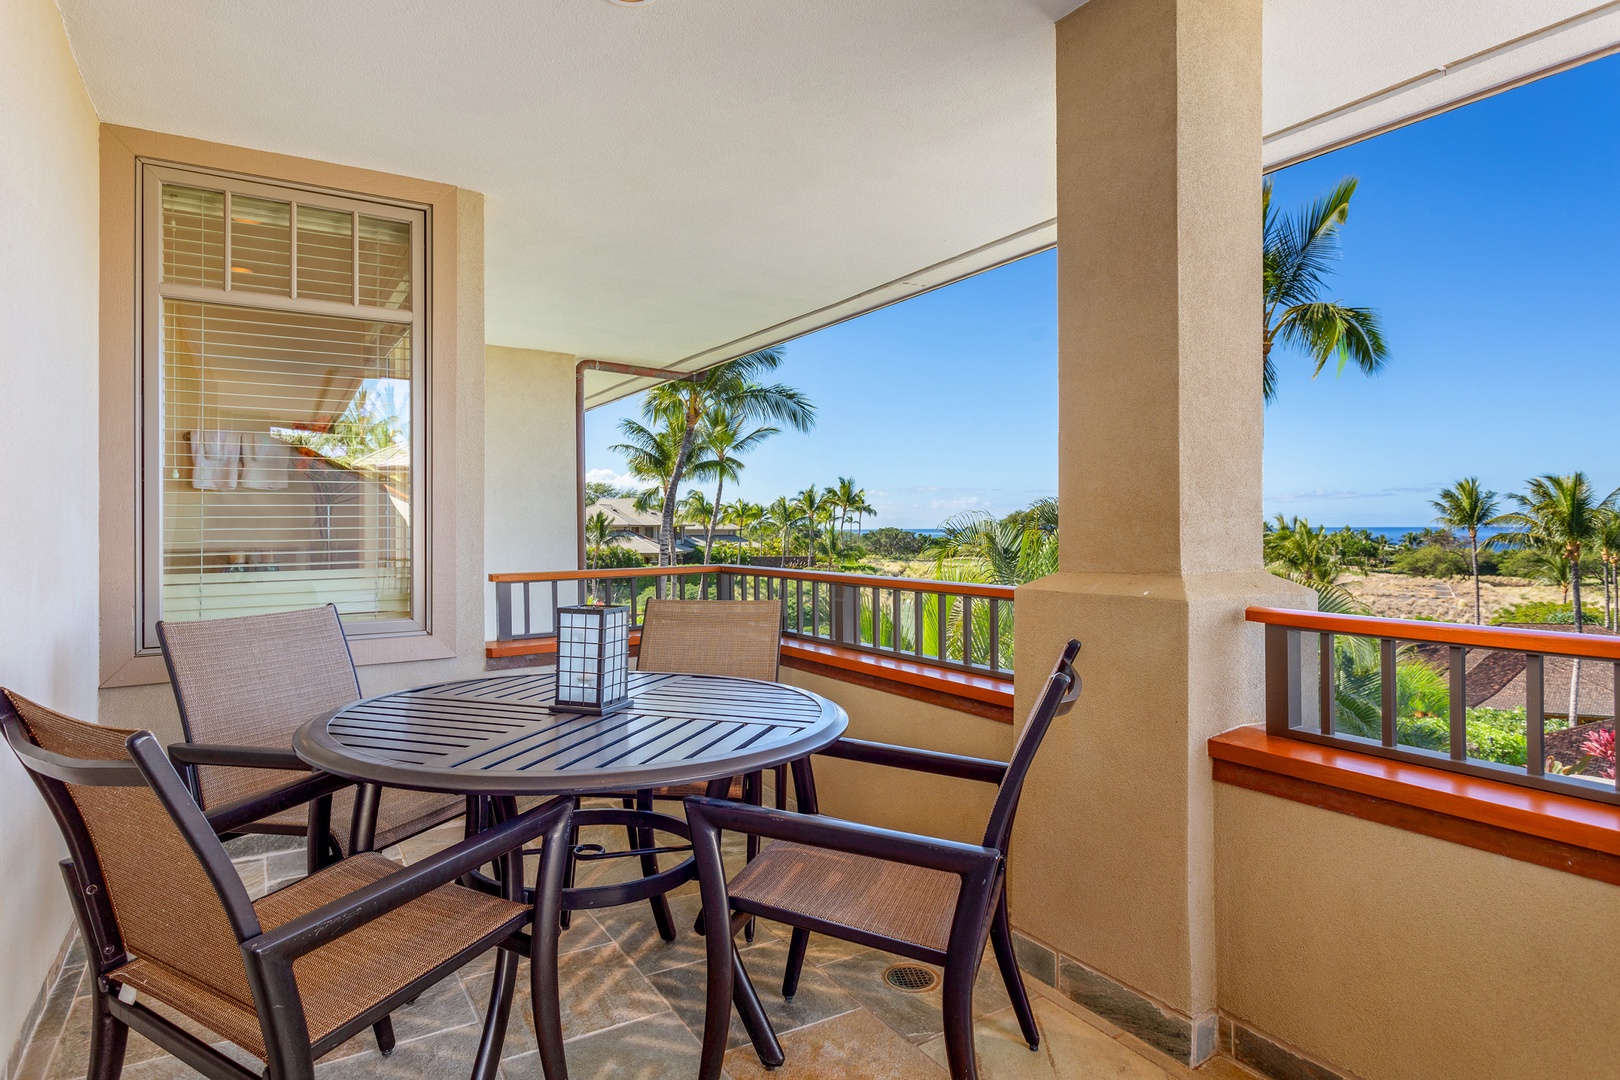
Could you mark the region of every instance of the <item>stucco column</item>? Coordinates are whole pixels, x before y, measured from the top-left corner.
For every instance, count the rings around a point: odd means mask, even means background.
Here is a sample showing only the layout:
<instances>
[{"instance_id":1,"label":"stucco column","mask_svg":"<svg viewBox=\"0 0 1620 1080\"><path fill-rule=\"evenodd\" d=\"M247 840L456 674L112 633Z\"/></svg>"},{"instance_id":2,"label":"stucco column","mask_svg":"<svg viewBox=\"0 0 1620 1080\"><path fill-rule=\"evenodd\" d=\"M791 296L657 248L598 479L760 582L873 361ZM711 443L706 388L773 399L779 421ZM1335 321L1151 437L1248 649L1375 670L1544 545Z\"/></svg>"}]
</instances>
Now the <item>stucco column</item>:
<instances>
[{"instance_id":1,"label":"stucco column","mask_svg":"<svg viewBox=\"0 0 1620 1080\"><path fill-rule=\"evenodd\" d=\"M1204 743L1211 734L1262 717L1262 639L1241 617L1250 602L1307 605L1297 589L1264 572L1261 563L1261 0L1091 0L1057 25L1061 573L1018 589L1016 660L1019 715L1026 713L1063 639L1081 639L1082 702L1052 729L1024 798L1012 862L1012 914L1019 929L1162 1007L1188 1034L1190 1057L1203 1057L1215 1000L1212 787Z\"/></svg>"},{"instance_id":2,"label":"stucco column","mask_svg":"<svg viewBox=\"0 0 1620 1080\"><path fill-rule=\"evenodd\" d=\"M485 527L483 564L487 573L571 569L578 566L575 506L576 498L575 357L569 354L489 345L485 349ZM485 640L496 636L496 615L493 588L486 583Z\"/></svg>"}]
</instances>

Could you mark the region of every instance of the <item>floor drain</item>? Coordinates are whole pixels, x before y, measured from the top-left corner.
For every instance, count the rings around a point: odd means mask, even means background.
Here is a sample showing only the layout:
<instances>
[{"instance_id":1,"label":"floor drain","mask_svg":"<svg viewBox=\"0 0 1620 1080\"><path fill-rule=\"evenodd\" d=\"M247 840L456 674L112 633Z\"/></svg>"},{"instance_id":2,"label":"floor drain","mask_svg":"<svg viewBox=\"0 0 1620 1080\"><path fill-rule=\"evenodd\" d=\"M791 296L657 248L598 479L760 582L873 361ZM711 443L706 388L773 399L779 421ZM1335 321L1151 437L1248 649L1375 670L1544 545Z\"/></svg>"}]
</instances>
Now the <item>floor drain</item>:
<instances>
[{"instance_id":1,"label":"floor drain","mask_svg":"<svg viewBox=\"0 0 1620 1080\"><path fill-rule=\"evenodd\" d=\"M936 974L931 969L915 964L895 964L886 969L884 973L884 980L891 987L909 993L920 993L933 989L938 981Z\"/></svg>"}]
</instances>

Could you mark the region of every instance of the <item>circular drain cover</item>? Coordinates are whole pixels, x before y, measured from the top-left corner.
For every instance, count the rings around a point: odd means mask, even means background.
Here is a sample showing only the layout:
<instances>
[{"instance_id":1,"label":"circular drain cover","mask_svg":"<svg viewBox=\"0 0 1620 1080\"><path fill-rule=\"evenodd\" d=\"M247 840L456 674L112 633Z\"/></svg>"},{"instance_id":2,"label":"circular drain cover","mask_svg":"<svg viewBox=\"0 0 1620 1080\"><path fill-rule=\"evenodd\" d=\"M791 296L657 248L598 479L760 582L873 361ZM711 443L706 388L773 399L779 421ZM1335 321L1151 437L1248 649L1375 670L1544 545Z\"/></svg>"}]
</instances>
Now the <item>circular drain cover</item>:
<instances>
[{"instance_id":1,"label":"circular drain cover","mask_svg":"<svg viewBox=\"0 0 1620 1080\"><path fill-rule=\"evenodd\" d=\"M884 971L884 980L889 986L905 992L916 993L925 992L934 988L938 981L936 974L930 969L919 964L894 964Z\"/></svg>"}]
</instances>

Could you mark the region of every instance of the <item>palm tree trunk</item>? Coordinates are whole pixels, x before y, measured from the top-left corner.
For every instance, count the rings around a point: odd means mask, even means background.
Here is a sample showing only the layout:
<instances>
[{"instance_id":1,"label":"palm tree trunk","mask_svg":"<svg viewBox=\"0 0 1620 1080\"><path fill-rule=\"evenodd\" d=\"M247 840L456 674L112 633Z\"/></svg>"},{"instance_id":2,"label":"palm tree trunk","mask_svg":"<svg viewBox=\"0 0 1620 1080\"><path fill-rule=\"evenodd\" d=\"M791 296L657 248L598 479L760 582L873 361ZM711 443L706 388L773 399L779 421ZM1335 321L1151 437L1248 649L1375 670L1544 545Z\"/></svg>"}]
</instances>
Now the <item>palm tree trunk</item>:
<instances>
[{"instance_id":1,"label":"palm tree trunk","mask_svg":"<svg viewBox=\"0 0 1620 1080\"><path fill-rule=\"evenodd\" d=\"M711 556L713 536L720 513L724 480L722 474L717 481L717 489L712 511L707 526L705 539L704 562L707 566L711 561ZM720 459L723 468L724 458Z\"/></svg>"},{"instance_id":2,"label":"palm tree trunk","mask_svg":"<svg viewBox=\"0 0 1620 1080\"><path fill-rule=\"evenodd\" d=\"M1471 567L1474 587L1475 609L1475 625L1482 624L1482 612L1480 579L1477 555L1478 549L1476 532L1470 529L1471 559Z\"/></svg>"},{"instance_id":3,"label":"palm tree trunk","mask_svg":"<svg viewBox=\"0 0 1620 1080\"><path fill-rule=\"evenodd\" d=\"M1574 616L1574 627L1577 634L1582 632L1582 617L1580 583L1579 549L1575 548L1575 552L1570 558L1570 571ZM1571 727L1578 723L1578 701L1581 660L1577 657L1572 659L1568 719Z\"/></svg>"},{"instance_id":4,"label":"palm tree trunk","mask_svg":"<svg viewBox=\"0 0 1620 1080\"><path fill-rule=\"evenodd\" d=\"M664 496L660 528L661 565L675 565L674 521L679 484L692 447L696 418L688 417L688 421L683 431L680 446Z\"/></svg>"}]
</instances>

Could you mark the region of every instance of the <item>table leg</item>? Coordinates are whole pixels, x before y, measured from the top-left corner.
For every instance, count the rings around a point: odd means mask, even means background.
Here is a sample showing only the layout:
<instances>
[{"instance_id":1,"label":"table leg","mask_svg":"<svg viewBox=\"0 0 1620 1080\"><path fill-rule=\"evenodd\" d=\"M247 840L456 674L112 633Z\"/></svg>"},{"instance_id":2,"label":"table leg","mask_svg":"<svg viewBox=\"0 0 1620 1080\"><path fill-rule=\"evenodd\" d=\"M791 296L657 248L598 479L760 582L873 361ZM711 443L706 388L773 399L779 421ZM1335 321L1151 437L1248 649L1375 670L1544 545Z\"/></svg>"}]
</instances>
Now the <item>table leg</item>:
<instances>
[{"instance_id":1,"label":"table leg","mask_svg":"<svg viewBox=\"0 0 1620 1080\"><path fill-rule=\"evenodd\" d=\"M375 833L381 794L381 789L375 784L360 784L355 797L350 833L350 854L372 851L375 843Z\"/></svg>"},{"instance_id":2,"label":"table leg","mask_svg":"<svg viewBox=\"0 0 1620 1080\"><path fill-rule=\"evenodd\" d=\"M649 900L658 934L666 942L673 942L676 937L672 914L665 894L658 894ZM653 830L633 827L630 831L634 847L645 849L653 845L654 835ZM650 813L653 809L653 798L650 789L636 792L635 807L639 812ZM639 857L643 877L651 876L659 872L657 856L652 854L644 854Z\"/></svg>"}]
</instances>

